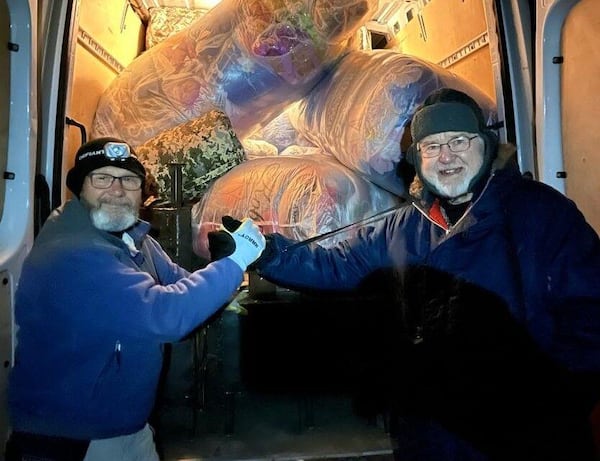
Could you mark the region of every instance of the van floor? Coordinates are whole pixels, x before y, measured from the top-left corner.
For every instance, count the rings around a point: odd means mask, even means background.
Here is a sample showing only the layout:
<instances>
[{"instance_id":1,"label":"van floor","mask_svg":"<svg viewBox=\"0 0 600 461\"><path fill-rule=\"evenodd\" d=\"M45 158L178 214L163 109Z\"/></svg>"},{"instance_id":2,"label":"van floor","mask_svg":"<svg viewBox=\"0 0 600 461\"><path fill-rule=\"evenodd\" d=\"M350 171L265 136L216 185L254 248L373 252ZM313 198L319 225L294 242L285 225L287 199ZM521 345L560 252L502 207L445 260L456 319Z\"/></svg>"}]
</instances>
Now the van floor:
<instances>
[{"instance_id":1,"label":"van floor","mask_svg":"<svg viewBox=\"0 0 600 461\"><path fill-rule=\"evenodd\" d=\"M311 401L314 406L313 421L305 421L306 414L302 414L304 404L299 396L250 393L235 394L235 421L227 421L227 409L220 406L199 411L195 417L192 408L185 405L163 409L159 431L158 447L164 461L219 460L318 460L333 459L393 461L389 439L382 427L359 418L353 414L348 398L341 396L314 396Z\"/></svg>"},{"instance_id":2,"label":"van floor","mask_svg":"<svg viewBox=\"0 0 600 461\"><path fill-rule=\"evenodd\" d=\"M334 459L391 461L393 456L384 418L359 416L355 410L356 384L365 364L371 361L372 337L358 306L327 300L327 305L278 297L276 301L266 302L245 301L235 309L226 309L184 341L169 346L166 353L165 371L153 422L157 430L157 447L164 461L219 460L317 460Z\"/></svg>"}]
</instances>

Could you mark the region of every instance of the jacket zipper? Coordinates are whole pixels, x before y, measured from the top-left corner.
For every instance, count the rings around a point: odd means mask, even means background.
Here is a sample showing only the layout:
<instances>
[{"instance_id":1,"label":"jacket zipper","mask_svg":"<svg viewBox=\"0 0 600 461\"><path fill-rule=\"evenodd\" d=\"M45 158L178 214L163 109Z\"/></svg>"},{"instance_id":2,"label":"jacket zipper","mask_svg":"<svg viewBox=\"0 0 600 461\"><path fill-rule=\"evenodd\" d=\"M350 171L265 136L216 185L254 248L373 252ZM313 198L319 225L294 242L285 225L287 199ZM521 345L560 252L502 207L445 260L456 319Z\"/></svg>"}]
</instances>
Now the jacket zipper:
<instances>
[{"instance_id":1,"label":"jacket zipper","mask_svg":"<svg viewBox=\"0 0 600 461\"><path fill-rule=\"evenodd\" d=\"M121 366L121 344L119 340L117 340L115 344L114 354L117 365L117 369L119 370Z\"/></svg>"},{"instance_id":2,"label":"jacket zipper","mask_svg":"<svg viewBox=\"0 0 600 461\"><path fill-rule=\"evenodd\" d=\"M434 225L443 230L447 237L453 229L463 221L473 208L483 196L487 189L494 175L493 171L483 189L476 200L469 206L459 220L453 225L448 224L448 229L446 229L430 217L426 211L414 201L410 203L428 220ZM415 330L412 339L412 343L415 345L421 344L424 340L423 331L424 333L424 306L421 307L420 325L415 326Z\"/></svg>"}]
</instances>

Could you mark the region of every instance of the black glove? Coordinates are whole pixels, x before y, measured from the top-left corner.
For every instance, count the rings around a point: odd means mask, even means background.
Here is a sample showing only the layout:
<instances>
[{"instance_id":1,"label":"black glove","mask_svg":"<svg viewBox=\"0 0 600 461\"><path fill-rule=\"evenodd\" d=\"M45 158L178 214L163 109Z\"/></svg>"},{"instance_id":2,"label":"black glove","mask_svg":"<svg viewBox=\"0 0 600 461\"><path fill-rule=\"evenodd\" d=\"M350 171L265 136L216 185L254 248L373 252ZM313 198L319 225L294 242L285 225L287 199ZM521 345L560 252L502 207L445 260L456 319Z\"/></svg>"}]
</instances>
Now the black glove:
<instances>
[{"instance_id":1,"label":"black glove","mask_svg":"<svg viewBox=\"0 0 600 461\"><path fill-rule=\"evenodd\" d=\"M235 250L235 243L232 237L224 230L208 232L209 249L211 261L215 261L231 255ZM260 257L253 263L249 266L249 270L254 270L259 269L261 265L266 263L274 259L277 253L276 245L272 243L273 239L272 235L265 235L266 245L264 250ZM231 232L235 231L243 222L226 215L222 217L222 222L224 227Z\"/></svg>"},{"instance_id":2,"label":"black glove","mask_svg":"<svg viewBox=\"0 0 600 461\"><path fill-rule=\"evenodd\" d=\"M209 250L211 261L215 261L231 255L235 251L236 246L232 236L223 230L213 231L208 233ZM229 216L222 216L222 222L224 227L231 232L235 231L242 223L242 222Z\"/></svg>"}]
</instances>

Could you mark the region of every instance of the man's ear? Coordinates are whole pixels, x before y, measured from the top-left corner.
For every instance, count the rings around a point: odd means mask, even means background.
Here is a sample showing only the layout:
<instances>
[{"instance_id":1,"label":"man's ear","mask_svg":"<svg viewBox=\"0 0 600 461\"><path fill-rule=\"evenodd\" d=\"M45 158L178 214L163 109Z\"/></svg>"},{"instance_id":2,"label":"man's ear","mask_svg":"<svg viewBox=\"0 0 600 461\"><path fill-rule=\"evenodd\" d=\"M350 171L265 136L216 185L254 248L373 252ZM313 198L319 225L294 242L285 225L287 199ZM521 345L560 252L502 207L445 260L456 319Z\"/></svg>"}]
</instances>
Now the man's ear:
<instances>
[{"instance_id":1,"label":"man's ear","mask_svg":"<svg viewBox=\"0 0 600 461\"><path fill-rule=\"evenodd\" d=\"M415 166L415 155L417 155L417 147L412 138L411 131L411 123L408 123L404 128L400 142L400 148L402 152L405 152L405 156L404 159L411 165Z\"/></svg>"},{"instance_id":2,"label":"man's ear","mask_svg":"<svg viewBox=\"0 0 600 461\"><path fill-rule=\"evenodd\" d=\"M410 153L410 148L405 155L398 163L396 167L396 174L401 180L403 184L410 184L414 177L416 173L414 165L409 159L410 155L411 160L415 161L414 153Z\"/></svg>"},{"instance_id":3,"label":"man's ear","mask_svg":"<svg viewBox=\"0 0 600 461\"><path fill-rule=\"evenodd\" d=\"M414 166L416 163L416 155L418 155L418 150L416 144L411 144L411 145L407 150L405 156L406 161L411 165Z\"/></svg>"},{"instance_id":4,"label":"man's ear","mask_svg":"<svg viewBox=\"0 0 600 461\"><path fill-rule=\"evenodd\" d=\"M499 142L498 136L495 131L489 130L483 130L479 135L484 139L486 148L486 155L492 157L496 155L497 150Z\"/></svg>"},{"instance_id":5,"label":"man's ear","mask_svg":"<svg viewBox=\"0 0 600 461\"><path fill-rule=\"evenodd\" d=\"M410 127L410 122L405 127L400 142L400 148L401 152L405 152L404 156L401 158L396 167L396 174L401 179L403 184L410 184L416 173L414 166L415 162L415 156L419 154L416 151L416 146L413 142Z\"/></svg>"}]
</instances>

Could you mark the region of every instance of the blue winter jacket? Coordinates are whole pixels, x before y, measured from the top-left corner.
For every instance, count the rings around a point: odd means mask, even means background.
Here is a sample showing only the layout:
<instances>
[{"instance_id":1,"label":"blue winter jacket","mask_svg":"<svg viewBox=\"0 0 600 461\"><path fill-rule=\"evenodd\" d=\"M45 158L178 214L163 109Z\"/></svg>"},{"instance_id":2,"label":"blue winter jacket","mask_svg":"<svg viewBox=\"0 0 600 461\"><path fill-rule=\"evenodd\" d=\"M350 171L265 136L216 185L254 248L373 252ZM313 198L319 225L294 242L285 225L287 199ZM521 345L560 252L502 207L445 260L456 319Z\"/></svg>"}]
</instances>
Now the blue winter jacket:
<instances>
[{"instance_id":1,"label":"blue winter jacket","mask_svg":"<svg viewBox=\"0 0 600 461\"><path fill-rule=\"evenodd\" d=\"M434 198L423 196L376 223L362 228L355 236L328 250L317 245L300 245L277 234L269 235L267 247L258 264L259 275L280 285L301 290L357 291L357 299L368 311L372 297L362 298L362 288L382 290L372 309L379 320L375 365L368 377L366 410L388 409L399 417L392 429L397 449L404 459L479 461L485 460L592 459L593 446L589 424L589 412L599 397L598 376L600 369L600 240L571 200L550 187L522 177L515 167L495 170L472 205L454 226L444 226ZM365 324L372 324L373 314Z\"/></svg>"},{"instance_id":2,"label":"blue winter jacket","mask_svg":"<svg viewBox=\"0 0 600 461\"><path fill-rule=\"evenodd\" d=\"M33 433L82 439L98 439L134 433L145 425L153 406L162 363L161 344L181 339L201 324L228 301L242 281L243 272L231 259L225 258L191 274L172 262L156 241L148 235L149 225L141 220L129 232L138 251L132 250L121 239L92 226L88 213L77 199L51 214L24 263L15 298L15 317L18 328L15 362L9 378L9 407L12 429Z\"/></svg>"},{"instance_id":3,"label":"blue winter jacket","mask_svg":"<svg viewBox=\"0 0 600 461\"><path fill-rule=\"evenodd\" d=\"M435 223L429 214L430 201L415 202L407 205L382 221L361 229L357 236L328 250L317 245L286 248L295 243L277 234L271 235L268 253L259 267L260 275L281 285L298 289L351 290L360 286L367 278L383 268L392 268L400 272L409 267L426 267L479 287L500 297L508 307L514 319L525 328L542 350L559 363L573 371L600 371L600 240L572 201L547 185L521 177L516 168L505 168L494 171L480 196L456 225L447 230Z\"/></svg>"}]
</instances>

